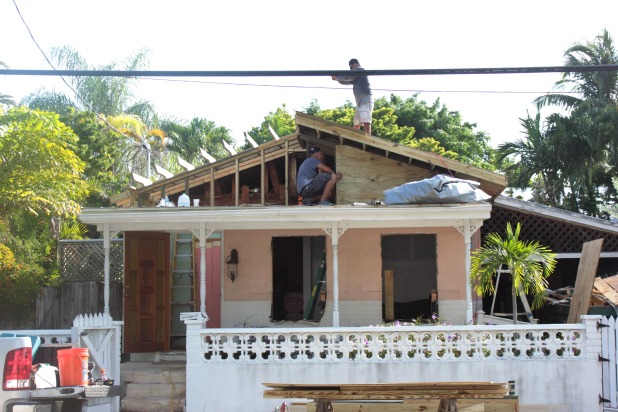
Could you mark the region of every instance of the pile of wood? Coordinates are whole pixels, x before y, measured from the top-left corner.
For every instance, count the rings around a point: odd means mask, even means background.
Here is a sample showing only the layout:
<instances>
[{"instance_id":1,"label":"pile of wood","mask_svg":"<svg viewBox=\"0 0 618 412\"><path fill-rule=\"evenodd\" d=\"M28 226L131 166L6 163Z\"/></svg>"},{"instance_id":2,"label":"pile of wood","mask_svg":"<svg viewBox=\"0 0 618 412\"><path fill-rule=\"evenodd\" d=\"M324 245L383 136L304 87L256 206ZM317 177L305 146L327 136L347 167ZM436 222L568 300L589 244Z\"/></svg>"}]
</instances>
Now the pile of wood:
<instances>
[{"instance_id":1,"label":"pile of wood","mask_svg":"<svg viewBox=\"0 0 618 412\"><path fill-rule=\"evenodd\" d=\"M589 307L618 306L618 275L606 278L596 277L594 280L592 291L590 298ZM548 290L548 292L544 299L550 305L569 305L574 295L574 287L570 286L567 286L556 290Z\"/></svg>"}]
</instances>

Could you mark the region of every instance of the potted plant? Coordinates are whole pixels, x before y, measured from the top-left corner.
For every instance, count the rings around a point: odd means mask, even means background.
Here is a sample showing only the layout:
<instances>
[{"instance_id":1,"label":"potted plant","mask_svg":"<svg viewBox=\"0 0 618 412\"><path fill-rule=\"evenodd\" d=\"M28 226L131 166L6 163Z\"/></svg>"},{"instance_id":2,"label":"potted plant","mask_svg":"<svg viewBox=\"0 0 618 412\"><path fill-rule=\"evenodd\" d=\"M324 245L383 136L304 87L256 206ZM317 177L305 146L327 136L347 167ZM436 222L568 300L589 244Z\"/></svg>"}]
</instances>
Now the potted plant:
<instances>
[{"instance_id":1,"label":"potted plant","mask_svg":"<svg viewBox=\"0 0 618 412\"><path fill-rule=\"evenodd\" d=\"M546 247L535 241L525 242L519 239L521 227L519 222L514 229L508 222L504 239L497 233L489 234L481 248L473 252L471 258L471 274L470 279L478 296L495 294L494 278L499 269L508 268L510 272L512 280L513 312L513 323L517 323L517 312L516 297L521 294L533 296L532 309L537 309L543 305L547 287L547 279L555 269L556 262L555 255Z\"/></svg>"}]
</instances>

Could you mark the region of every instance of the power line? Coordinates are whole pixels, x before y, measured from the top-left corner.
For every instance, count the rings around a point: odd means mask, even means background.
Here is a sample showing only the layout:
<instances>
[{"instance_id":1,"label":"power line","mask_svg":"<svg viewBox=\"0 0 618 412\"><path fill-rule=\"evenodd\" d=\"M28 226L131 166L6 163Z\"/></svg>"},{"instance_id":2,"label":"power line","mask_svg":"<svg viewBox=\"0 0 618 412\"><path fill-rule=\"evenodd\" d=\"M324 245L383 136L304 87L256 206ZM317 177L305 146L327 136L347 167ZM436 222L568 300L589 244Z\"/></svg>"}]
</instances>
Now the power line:
<instances>
[{"instance_id":1,"label":"power line","mask_svg":"<svg viewBox=\"0 0 618 412\"><path fill-rule=\"evenodd\" d=\"M56 70L0 69L0 75L35 76L112 77L240 77L312 77L338 75L350 75L350 70L294 70L272 71L185 71L137 70L133 71L123 70ZM618 64L605 64L603 65L559 66L488 68L413 69L377 70L364 70L363 74L369 76L403 76L436 75L511 74L542 73L572 73L618 71Z\"/></svg>"},{"instance_id":2,"label":"power line","mask_svg":"<svg viewBox=\"0 0 618 412\"><path fill-rule=\"evenodd\" d=\"M322 86L290 85L257 83L221 82L211 81L178 79L142 77L141 80L185 83L229 86L256 87L289 88L296 89L307 89L334 90L349 91L349 88ZM549 91L527 91L505 90L437 90L415 89L392 89L376 88L372 87L372 91L395 92L426 93L477 93L481 94L485 93L490 94L545 94ZM562 94L578 94L578 92L561 91Z\"/></svg>"}]
</instances>

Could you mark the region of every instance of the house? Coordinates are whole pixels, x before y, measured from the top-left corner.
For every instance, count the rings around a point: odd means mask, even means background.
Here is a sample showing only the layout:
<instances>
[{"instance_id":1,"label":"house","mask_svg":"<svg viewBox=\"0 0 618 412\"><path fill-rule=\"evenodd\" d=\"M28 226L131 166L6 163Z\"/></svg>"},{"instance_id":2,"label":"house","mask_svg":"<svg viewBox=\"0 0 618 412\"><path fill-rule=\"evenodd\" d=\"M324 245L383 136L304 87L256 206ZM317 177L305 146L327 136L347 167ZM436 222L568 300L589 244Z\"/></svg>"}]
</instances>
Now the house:
<instances>
[{"instance_id":1,"label":"house","mask_svg":"<svg viewBox=\"0 0 618 412\"><path fill-rule=\"evenodd\" d=\"M479 242L479 229L491 213L491 203L373 206L370 201L383 198L386 189L442 173L479 182L481 190L495 199L507 185L502 175L374 137L351 128L301 113L296 114L297 132L260 146L114 196L115 209L84 209L80 221L97 226L107 240L122 232L125 240L125 352L168 350L185 330L179 319L180 313L199 311L209 316L208 327L232 327L236 325L272 326L306 321L316 325L339 326L378 324L386 320L409 319L432 315L432 307L445 322L469 324L477 307L467 280L471 245ZM310 146L320 146L331 166L345 177L336 184L335 207L300 207L297 202L296 173ZM176 204L182 192L200 201L200 207L155 207L166 196ZM193 262L179 263L175 254L187 240L196 239L196 246L181 254L192 254ZM326 263L325 281L316 297L311 295L323 255ZM384 293L384 271L392 271L392 293ZM315 305L312 313L304 313L313 298ZM394 312L387 314L386 300ZM233 255L239 263L229 263Z\"/></svg>"},{"instance_id":2,"label":"house","mask_svg":"<svg viewBox=\"0 0 618 412\"><path fill-rule=\"evenodd\" d=\"M415 150L312 116L296 113L297 132L199 167L185 165L188 171L131 189L114 197L115 209L84 209L79 220L95 226L103 235L108 277L110 240L121 232L125 240L125 279L123 353L166 351L175 347L187 348L187 410L241 410L248 406L265 411L271 404L262 399L263 382L337 383L345 382L517 381L523 410L602 410L598 402L605 373L598 356L606 347L607 331L598 327L600 317L585 317L580 325L550 325L472 326L476 311L482 309L482 301L473 296L469 280L470 252L480 244L483 225L488 222L497 201L517 211L510 200L498 197L506 186L506 177L429 153ZM491 201L474 203L378 205L385 189L431 177L439 172L478 182ZM328 163L344 177L336 186L335 207L299 206L295 188L296 172L311 146L320 146ZM385 321L429 316L435 312L451 326L405 327L375 327ZM165 196L176 204L182 192L199 201L200 207L156 207ZM563 383L548 394L541 380ZM104 316L109 315L109 298L105 298ZM615 396L615 387L602 390ZM557 408L535 408L540 403Z\"/></svg>"}]
</instances>

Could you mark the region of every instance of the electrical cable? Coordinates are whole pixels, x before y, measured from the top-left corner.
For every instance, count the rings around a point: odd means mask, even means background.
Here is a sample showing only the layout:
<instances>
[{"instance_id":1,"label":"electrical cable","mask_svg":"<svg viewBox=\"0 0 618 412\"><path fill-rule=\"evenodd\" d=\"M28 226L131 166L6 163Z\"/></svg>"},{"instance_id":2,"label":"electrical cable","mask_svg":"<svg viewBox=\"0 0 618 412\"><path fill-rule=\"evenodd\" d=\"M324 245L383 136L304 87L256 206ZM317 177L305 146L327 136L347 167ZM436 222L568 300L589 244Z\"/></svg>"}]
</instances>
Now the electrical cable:
<instances>
[{"instance_id":1,"label":"electrical cable","mask_svg":"<svg viewBox=\"0 0 618 412\"><path fill-rule=\"evenodd\" d=\"M110 124L108 120L95 111L93 107L84 99L80 96L78 92L67 82L63 75L60 75L61 80L90 111L95 114L95 116L113 130L118 133L122 136L130 140L135 140L125 134L119 130L114 126ZM45 52L44 52L35 38L30 28L23 17L19 8L15 0L12 0L13 3L19 16L27 30L32 40L43 56L46 61L49 65L53 69L52 72L58 72L58 71L49 59Z\"/></svg>"}]
</instances>

